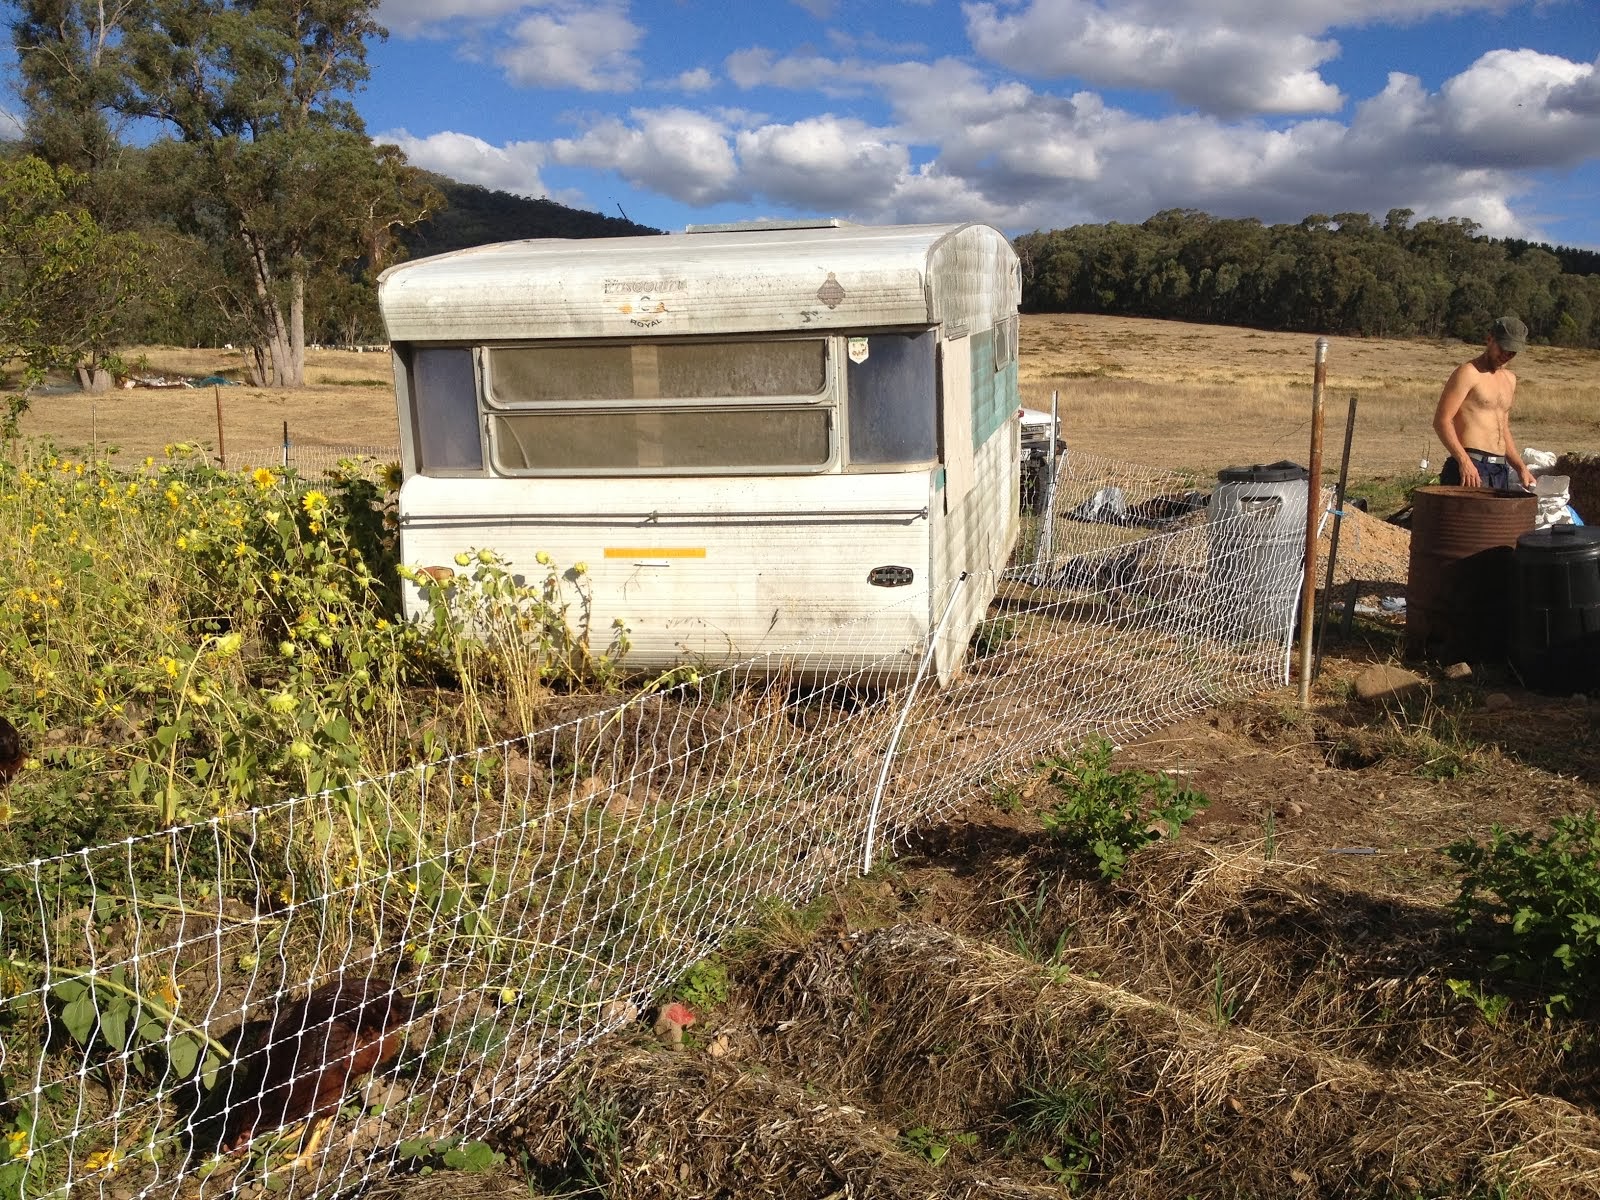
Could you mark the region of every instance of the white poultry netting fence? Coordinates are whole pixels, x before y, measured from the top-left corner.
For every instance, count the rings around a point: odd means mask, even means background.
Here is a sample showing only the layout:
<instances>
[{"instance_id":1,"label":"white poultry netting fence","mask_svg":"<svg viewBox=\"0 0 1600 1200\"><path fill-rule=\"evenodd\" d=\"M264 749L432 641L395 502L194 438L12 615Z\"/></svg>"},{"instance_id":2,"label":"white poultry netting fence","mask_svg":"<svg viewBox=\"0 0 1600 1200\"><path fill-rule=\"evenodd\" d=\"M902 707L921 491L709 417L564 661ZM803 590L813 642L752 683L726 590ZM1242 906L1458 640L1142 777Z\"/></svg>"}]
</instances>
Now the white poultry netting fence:
<instances>
[{"instance_id":1,"label":"white poultry netting fence","mask_svg":"<svg viewBox=\"0 0 1600 1200\"><path fill-rule=\"evenodd\" d=\"M263 1183L296 1195L335 1192L503 1124L587 1044L642 1015L675 979L770 905L801 902L887 853L913 827L949 816L987 784L1096 735L1124 741L1209 705L1283 682L1303 543L1263 532L1258 513L1207 511L1189 480L1073 455L1035 515L954 683L906 682L900 659L807 684L806 660L847 649L852 630L618 702L608 697L561 725L383 778L50 859L0 868L5 963L0 963L0 1076L14 1082L0 1102L0 1195L198 1196L230 1194ZM44 1048L17 1062L21 1044Z\"/></svg>"}]
</instances>

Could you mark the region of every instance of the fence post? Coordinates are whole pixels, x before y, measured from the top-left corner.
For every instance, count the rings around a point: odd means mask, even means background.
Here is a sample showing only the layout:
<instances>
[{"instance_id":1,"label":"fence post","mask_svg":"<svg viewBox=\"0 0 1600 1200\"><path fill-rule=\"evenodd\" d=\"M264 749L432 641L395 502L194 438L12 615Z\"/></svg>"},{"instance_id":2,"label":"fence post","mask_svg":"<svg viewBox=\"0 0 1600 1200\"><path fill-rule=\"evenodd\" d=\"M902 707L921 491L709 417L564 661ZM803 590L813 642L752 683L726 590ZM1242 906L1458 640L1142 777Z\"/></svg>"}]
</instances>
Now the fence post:
<instances>
[{"instance_id":1,"label":"fence post","mask_svg":"<svg viewBox=\"0 0 1600 1200\"><path fill-rule=\"evenodd\" d=\"M285 470L289 468L290 446L289 434L286 419L282 426L282 465Z\"/></svg>"},{"instance_id":2,"label":"fence post","mask_svg":"<svg viewBox=\"0 0 1600 1200\"><path fill-rule=\"evenodd\" d=\"M220 385L214 385L218 442L218 455L221 469L226 470L227 466L225 449L223 416L220 392Z\"/></svg>"},{"instance_id":3,"label":"fence post","mask_svg":"<svg viewBox=\"0 0 1600 1200\"><path fill-rule=\"evenodd\" d=\"M958 578L944 612L929 641L928 648L921 661L908 693L906 701L889 741L868 817L862 873L866 875L871 869L875 847L877 821L895 754L917 692L936 651L939 641L967 581L968 573L963 571Z\"/></svg>"},{"instance_id":4,"label":"fence post","mask_svg":"<svg viewBox=\"0 0 1600 1200\"><path fill-rule=\"evenodd\" d=\"M1320 513L1324 410L1324 392L1327 370L1328 338L1320 337L1316 340L1313 391L1312 422L1307 487L1306 545L1300 604L1299 702L1302 709L1310 708L1310 682L1315 601L1316 567Z\"/></svg>"}]
</instances>

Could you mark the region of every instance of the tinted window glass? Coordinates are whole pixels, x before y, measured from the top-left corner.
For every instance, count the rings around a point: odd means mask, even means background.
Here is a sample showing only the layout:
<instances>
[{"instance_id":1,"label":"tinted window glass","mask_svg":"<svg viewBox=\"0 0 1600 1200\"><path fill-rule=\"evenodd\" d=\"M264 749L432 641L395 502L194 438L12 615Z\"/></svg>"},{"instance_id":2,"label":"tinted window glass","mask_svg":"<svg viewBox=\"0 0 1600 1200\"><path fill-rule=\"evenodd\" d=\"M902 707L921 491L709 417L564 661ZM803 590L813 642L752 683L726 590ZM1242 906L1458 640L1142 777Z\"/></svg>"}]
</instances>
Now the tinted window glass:
<instances>
[{"instance_id":1,"label":"tinted window glass","mask_svg":"<svg viewBox=\"0 0 1600 1200\"><path fill-rule=\"evenodd\" d=\"M851 356L847 368L847 394L850 461L855 464L918 463L937 458L935 335L931 330L912 335L882 334L850 339L851 344L866 343L866 357L858 363Z\"/></svg>"},{"instance_id":2,"label":"tinted window glass","mask_svg":"<svg viewBox=\"0 0 1600 1200\"><path fill-rule=\"evenodd\" d=\"M492 417L496 466L505 472L544 471L709 472L760 469L813 469L826 465L831 453L828 408L811 407L756 410L639 410L608 412L527 413Z\"/></svg>"},{"instance_id":3,"label":"tinted window glass","mask_svg":"<svg viewBox=\"0 0 1600 1200\"><path fill-rule=\"evenodd\" d=\"M490 402L502 406L619 401L812 397L821 393L826 381L826 343L819 339L767 341L703 342L505 347L489 351Z\"/></svg>"},{"instance_id":4,"label":"tinted window glass","mask_svg":"<svg viewBox=\"0 0 1600 1200\"><path fill-rule=\"evenodd\" d=\"M412 351L411 392L416 418L417 450L422 472L476 470L482 469L482 452L472 351L467 348L419 348Z\"/></svg>"}]
</instances>

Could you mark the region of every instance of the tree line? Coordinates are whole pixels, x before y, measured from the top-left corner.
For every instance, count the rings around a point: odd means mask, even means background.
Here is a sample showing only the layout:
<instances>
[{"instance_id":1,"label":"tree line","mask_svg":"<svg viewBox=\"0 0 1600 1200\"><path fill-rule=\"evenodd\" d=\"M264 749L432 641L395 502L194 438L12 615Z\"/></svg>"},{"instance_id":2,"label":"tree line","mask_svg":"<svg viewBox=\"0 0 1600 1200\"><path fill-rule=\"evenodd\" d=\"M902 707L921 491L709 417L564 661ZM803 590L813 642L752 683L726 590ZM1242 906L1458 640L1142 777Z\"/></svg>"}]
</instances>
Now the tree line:
<instances>
[{"instance_id":1,"label":"tree line","mask_svg":"<svg viewBox=\"0 0 1600 1200\"><path fill-rule=\"evenodd\" d=\"M1600 348L1600 252L1484 237L1476 223L1461 217L1416 219L1412 209L1396 208L1379 223L1366 213L1313 214L1294 224L1267 225L1256 219L1223 219L1190 209L1162 211L1140 224L1108 223L1026 234L1014 240L1023 268L1023 305L1026 312L1084 311L1340 335L1452 337L1479 343L1495 317L1510 311L1524 318L1535 341L1574 347Z\"/></svg>"}]
</instances>

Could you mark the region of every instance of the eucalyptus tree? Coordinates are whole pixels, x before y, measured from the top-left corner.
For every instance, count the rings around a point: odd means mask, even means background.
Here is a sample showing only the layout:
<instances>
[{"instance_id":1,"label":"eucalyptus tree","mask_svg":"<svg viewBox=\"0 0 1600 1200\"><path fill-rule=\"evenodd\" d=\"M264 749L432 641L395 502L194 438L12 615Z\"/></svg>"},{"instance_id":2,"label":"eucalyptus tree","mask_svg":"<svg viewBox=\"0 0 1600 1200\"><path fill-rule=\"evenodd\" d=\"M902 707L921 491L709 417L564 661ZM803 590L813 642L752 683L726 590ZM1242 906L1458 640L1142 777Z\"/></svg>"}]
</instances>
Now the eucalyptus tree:
<instances>
[{"instance_id":1,"label":"eucalyptus tree","mask_svg":"<svg viewBox=\"0 0 1600 1200\"><path fill-rule=\"evenodd\" d=\"M77 197L84 177L68 168L56 168L34 155L0 159L0 370L21 371L21 387L8 393L0 406L0 437L16 432L16 419L27 407L29 391L49 369L79 365L92 382L107 364L130 296L149 285L144 242L135 234L106 232Z\"/></svg>"},{"instance_id":2,"label":"eucalyptus tree","mask_svg":"<svg viewBox=\"0 0 1600 1200\"><path fill-rule=\"evenodd\" d=\"M437 196L394 150L372 145L351 99L367 80L366 44L387 34L374 18L378 0L125 0L114 9L107 0L14 0L24 16L13 23L13 38L27 80L29 116L72 109L90 42L101 47L95 60L107 76L82 104L146 124L172 144L161 147L169 178L181 181L181 194L168 210L181 230L206 240L212 264L226 281L215 296L255 349L251 365L259 383L295 387L304 382L306 287L318 271L386 251L398 227L422 219Z\"/></svg>"}]
</instances>

